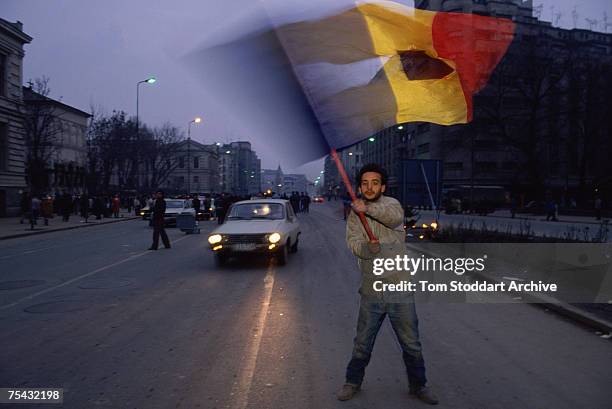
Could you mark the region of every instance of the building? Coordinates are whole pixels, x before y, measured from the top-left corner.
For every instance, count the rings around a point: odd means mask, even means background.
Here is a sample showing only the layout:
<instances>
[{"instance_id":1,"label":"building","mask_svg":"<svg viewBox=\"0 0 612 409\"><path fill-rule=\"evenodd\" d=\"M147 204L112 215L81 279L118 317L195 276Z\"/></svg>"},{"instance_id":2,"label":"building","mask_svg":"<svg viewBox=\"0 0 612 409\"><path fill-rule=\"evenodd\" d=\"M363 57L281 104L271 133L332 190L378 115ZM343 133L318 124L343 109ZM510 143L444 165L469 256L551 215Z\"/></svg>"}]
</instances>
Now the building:
<instances>
[{"instance_id":1,"label":"building","mask_svg":"<svg viewBox=\"0 0 612 409\"><path fill-rule=\"evenodd\" d=\"M601 118L609 118L612 113L607 97L612 94L612 35L579 28L563 29L535 17L531 1L513 0L498 1L480 0L416 0L415 7L439 11L471 13L509 18L516 23L515 37L506 54L492 75L487 86L474 96L474 120L466 125L443 126L427 123L410 123L397 125L373 135L373 141L366 140L350 148L363 152L362 163L375 162L385 167L390 175L388 189L390 194L396 194L404 182L399 178L400 161L407 159L426 159L441 160L443 167L443 185L446 190L462 186L496 186L504 189L524 204L530 200L540 200L549 191L562 206L575 199L587 206L597 192L612 202L612 165L608 159L612 154L612 145L609 140L612 124ZM326 176L326 189L338 182Z\"/></svg>"},{"instance_id":2,"label":"building","mask_svg":"<svg viewBox=\"0 0 612 409\"><path fill-rule=\"evenodd\" d=\"M25 155L24 146L25 134L23 112L23 98L22 89L23 73L24 45L31 42L32 38L23 32L23 26L21 22L12 23L0 18L0 216L15 215L19 213L20 191L26 190L25 167Z\"/></svg>"},{"instance_id":3,"label":"building","mask_svg":"<svg viewBox=\"0 0 612 409\"><path fill-rule=\"evenodd\" d=\"M269 191L280 195L282 194L282 190L284 178L284 174L280 166L280 164L276 170L270 169L261 169L261 191L265 192Z\"/></svg>"},{"instance_id":4,"label":"building","mask_svg":"<svg viewBox=\"0 0 612 409\"><path fill-rule=\"evenodd\" d=\"M26 131L32 133L39 132L37 136L40 142L48 145L45 152L40 154L46 162L46 174L44 182L39 187L51 194L59 194L63 192L74 194L83 193L86 185L87 143L87 130L90 114L68 105L38 93L29 86L23 88L23 99L26 112ZM46 128L38 127L38 131L33 130L29 123L40 123L45 122L51 124ZM29 150L33 148L26 143L26 158L31 156Z\"/></svg>"},{"instance_id":5,"label":"building","mask_svg":"<svg viewBox=\"0 0 612 409\"><path fill-rule=\"evenodd\" d=\"M261 188L261 161L257 156L256 152L252 150L250 142L240 141L219 146L219 185L221 191L240 196L247 196L259 193Z\"/></svg>"},{"instance_id":6,"label":"building","mask_svg":"<svg viewBox=\"0 0 612 409\"><path fill-rule=\"evenodd\" d=\"M170 167L164 182L160 185L166 190L175 193L205 193L207 194L220 192L218 172L219 165L217 147L216 145L205 145L190 139L179 142L171 162L174 166Z\"/></svg>"}]
</instances>

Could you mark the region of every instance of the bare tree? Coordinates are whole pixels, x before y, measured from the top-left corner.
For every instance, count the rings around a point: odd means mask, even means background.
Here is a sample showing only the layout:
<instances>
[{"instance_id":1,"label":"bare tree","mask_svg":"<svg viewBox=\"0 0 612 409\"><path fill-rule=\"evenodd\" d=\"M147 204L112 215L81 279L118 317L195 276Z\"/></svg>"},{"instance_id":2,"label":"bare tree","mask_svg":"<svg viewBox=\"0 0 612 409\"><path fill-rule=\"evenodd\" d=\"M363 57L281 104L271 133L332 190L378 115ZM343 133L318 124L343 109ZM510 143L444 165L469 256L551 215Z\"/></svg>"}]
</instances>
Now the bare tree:
<instances>
[{"instance_id":1,"label":"bare tree","mask_svg":"<svg viewBox=\"0 0 612 409\"><path fill-rule=\"evenodd\" d=\"M26 159L26 170L29 183L33 191L39 191L47 188L49 184L47 167L58 145L62 131L61 116L55 106L54 101L47 96L50 94L49 77L36 78L33 84L30 80L29 86L24 89L24 95L25 109L24 116Z\"/></svg>"},{"instance_id":2,"label":"bare tree","mask_svg":"<svg viewBox=\"0 0 612 409\"><path fill-rule=\"evenodd\" d=\"M152 189L159 187L166 182L170 173L176 169L178 165L178 161L176 155L176 151L179 143L185 139L183 135L176 126L166 123L159 128L155 128L149 138L141 138L142 145L140 153L143 160L144 169L148 177L147 186Z\"/></svg>"}]
</instances>

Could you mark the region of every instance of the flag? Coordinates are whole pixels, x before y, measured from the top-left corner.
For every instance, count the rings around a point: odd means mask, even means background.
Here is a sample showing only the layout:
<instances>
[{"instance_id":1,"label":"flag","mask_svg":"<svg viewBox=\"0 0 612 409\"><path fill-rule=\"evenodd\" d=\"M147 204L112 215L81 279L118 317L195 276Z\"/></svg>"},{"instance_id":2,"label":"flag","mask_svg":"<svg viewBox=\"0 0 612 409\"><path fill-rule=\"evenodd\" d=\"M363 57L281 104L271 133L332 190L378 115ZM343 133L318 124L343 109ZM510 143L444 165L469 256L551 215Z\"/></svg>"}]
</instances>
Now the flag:
<instances>
[{"instance_id":1,"label":"flag","mask_svg":"<svg viewBox=\"0 0 612 409\"><path fill-rule=\"evenodd\" d=\"M233 102L234 108L244 112L243 103L255 104L258 111L267 113L268 118L258 120L269 124L267 134L296 144L302 156L324 155L329 148L342 148L358 142L394 124L418 121L447 125L466 123L473 118L473 95L485 86L494 69L505 53L513 37L514 23L507 19L468 14L435 12L411 8L392 1L361 2L361 3L330 16L304 21L295 21L243 37L215 48L224 52L216 57L234 62L228 65L220 62L233 85L247 92L239 103ZM301 124L301 128L279 134L287 121Z\"/></svg>"}]
</instances>

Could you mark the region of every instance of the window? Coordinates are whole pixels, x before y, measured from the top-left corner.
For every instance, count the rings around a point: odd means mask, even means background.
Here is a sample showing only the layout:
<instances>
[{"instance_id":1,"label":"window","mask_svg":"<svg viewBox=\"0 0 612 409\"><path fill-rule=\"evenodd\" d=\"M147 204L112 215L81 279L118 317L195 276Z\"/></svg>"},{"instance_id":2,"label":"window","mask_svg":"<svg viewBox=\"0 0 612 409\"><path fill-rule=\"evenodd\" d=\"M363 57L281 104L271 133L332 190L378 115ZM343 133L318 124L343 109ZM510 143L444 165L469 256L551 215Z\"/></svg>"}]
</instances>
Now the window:
<instances>
[{"instance_id":1,"label":"window","mask_svg":"<svg viewBox=\"0 0 612 409\"><path fill-rule=\"evenodd\" d=\"M0 123L0 170L8 170L8 127L6 123Z\"/></svg>"},{"instance_id":2,"label":"window","mask_svg":"<svg viewBox=\"0 0 612 409\"><path fill-rule=\"evenodd\" d=\"M193 168L199 168L199 157L194 157L193 160Z\"/></svg>"},{"instance_id":3,"label":"window","mask_svg":"<svg viewBox=\"0 0 612 409\"><path fill-rule=\"evenodd\" d=\"M199 183L199 176L195 175L197 176L193 176L193 183L197 183L195 184Z\"/></svg>"},{"instance_id":4,"label":"window","mask_svg":"<svg viewBox=\"0 0 612 409\"><path fill-rule=\"evenodd\" d=\"M6 79L7 65L7 56L4 54L0 53L0 95L5 96L7 93L6 85L7 77Z\"/></svg>"},{"instance_id":5,"label":"window","mask_svg":"<svg viewBox=\"0 0 612 409\"><path fill-rule=\"evenodd\" d=\"M477 171L483 172L487 172L494 171L497 169L497 163L495 162L484 161L480 162L475 163Z\"/></svg>"},{"instance_id":6,"label":"window","mask_svg":"<svg viewBox=\"0 0 612 409\"><path fill-rule=\"evenodd\" d=\"M180 158L179 156L179 168L184 168L185 166L185 159L182 155Z\"/></svg>"}]
</instances>

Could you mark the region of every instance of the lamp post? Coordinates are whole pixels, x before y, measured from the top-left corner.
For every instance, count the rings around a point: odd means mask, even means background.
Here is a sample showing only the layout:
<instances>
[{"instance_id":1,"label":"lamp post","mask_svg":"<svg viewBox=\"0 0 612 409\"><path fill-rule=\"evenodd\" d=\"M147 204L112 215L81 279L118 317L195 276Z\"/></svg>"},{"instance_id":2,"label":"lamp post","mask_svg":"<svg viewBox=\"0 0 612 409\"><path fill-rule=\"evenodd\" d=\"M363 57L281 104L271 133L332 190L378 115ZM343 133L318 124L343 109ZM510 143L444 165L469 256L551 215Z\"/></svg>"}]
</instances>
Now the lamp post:
<instances>
[{"instance_id":1,"label":"lamp post","mask_svg":"<svg viewBox=\"0 0 612 409\"><path fill-rule=\"evenodd\" d=\"M150 78L137 82L136 109L136 141L138 148L140 147L139 132L139 88L140 84L145 83L152 84L156 82L156 77L148 77ZM140 175L137 175L137 183L138 189L140 186ZM140 161L137 157L137 166L140 166Z\"/></svg>"},{"instance_id":2,"label":"lamp post","mask_svg":"<svg viewBox=\"0 0 612 409\"><path fill-rule=\"evenodd\" d=\"M192 123L196 123L196 124L201 122L201 118L200 117L196 117L188 123L188 134L187 155L187 174L188 184L187 182L188 190L188 195L192 194L191 193L190 185L191 183L190 170L191 166L190 153L190 146L191 140L190 135L191 125Z\"/></svg>"}]
</instances>

